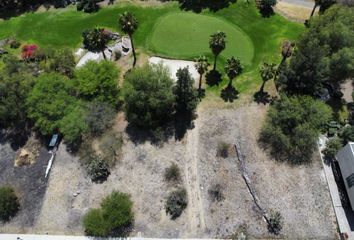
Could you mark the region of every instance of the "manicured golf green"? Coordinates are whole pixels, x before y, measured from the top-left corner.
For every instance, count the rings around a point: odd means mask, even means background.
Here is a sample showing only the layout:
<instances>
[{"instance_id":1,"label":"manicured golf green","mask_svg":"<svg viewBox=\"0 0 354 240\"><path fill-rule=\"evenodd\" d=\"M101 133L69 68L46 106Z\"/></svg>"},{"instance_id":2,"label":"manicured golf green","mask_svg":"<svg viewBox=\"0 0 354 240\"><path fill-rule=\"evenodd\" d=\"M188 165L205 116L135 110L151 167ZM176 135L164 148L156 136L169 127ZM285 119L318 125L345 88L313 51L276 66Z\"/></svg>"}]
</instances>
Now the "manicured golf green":
<instances>
[{"instance_id":1,"label":"manicured golf green","mask_svg":"<svg viewBox=\"0 0 354 240\"><path fill-rule=\"evenodd\" d=\"M220 18L192 13L180 12L182 13L172 13L160 18L156 24L148 41L148 48L152 51L169 57L184 58L190 58L195 57L201 54L210 54L210 50L208 42L210 35L218 31L222 31L226 33L227 37L227 47L221 56L228 57L235 56L240 58L244 64L250 65L253 57L254 51L253 43L246 33L243 32L238 26L231 23Z\"/></svg>"}]
</instances>

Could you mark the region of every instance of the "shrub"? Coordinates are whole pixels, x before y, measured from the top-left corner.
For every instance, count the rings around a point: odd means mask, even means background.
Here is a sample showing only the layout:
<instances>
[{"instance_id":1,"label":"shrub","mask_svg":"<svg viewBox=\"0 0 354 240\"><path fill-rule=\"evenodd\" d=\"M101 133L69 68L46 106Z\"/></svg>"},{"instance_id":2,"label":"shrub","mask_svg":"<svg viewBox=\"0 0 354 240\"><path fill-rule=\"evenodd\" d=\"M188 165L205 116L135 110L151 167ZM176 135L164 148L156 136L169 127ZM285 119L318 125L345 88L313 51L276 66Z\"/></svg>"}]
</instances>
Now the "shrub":
<instances>
[{"instance_id":1,"label":"shrub","mask_svg":"<svg viewBox=\"0 0 354 240\"><path fill-rule=\"evenodd\" d=\"M101 182L105 181L108 177L110 173L108 164L107 163L100 155L94 155L96 154L92 155L91 154L90 159L87 168L88 168L88 172L93 182Z\"/></svg>"},{"instance_id":2,"label":"shrub","mask_svg":"<svg viewBox=\"0 0 354 240\"><path fill-rule=\"evenodd\" d=\"M326 144L326 148L321 152L328 158L333 159L337 153L341 148L342 147L342 143L340 139L338 138L331 138L333 139L329 139Z\"/></svg>"},{"instance_id":3,"label":"shrub","mask_svg":"<svg viewBox=\"0 0 354 240\"><path fill-rule=\"evenodd\" d=\"M318 135L320 131L328 122L331 118L331 109L324 103L306 96L294 97L290 97L282 96L280 100L274 102L269 111L266 122L261 132L260 139L268 148L270 146L271 154L279 160L285 160L294 163L299 163L311 161L312 154L315 148Z\"/></svg>"},{"instance_id":4,"label":"shrub","mask_svg":"<svg viewBox=\"0 0 354 240\"><path fill-rule=\"evenodd\" d=\"M75 62L75 58L71 50L67 49L62 49L64 50L59 50L54 53L50 62L50 66L49 67L51 71L55 71L64 75L68 76L69 78L73 77L74 73L74 69L76 64Z\"/></svg>"},{"instance_id":5,"label":"shrub","mask_svg":"<svg viewBox=\"0 0 354 240\"><path fill-rule=\"evenodd\" d=\"M283 221L282 222L282 217L280 213L280 212L275 211L271 211L268 221L268 231L273 234L278 235L282 229Z\"/></svg>"},{"instance_id":6,"label":"shrub","mask_svg":"<svg viewBox=\"0 0 354 240\"><path fill-rule=\"evenodd\" d=\"M173 82L170 76L168 69L160 64L158 65L146 65L139 68L135 68L126 75L124 83L124 98L126 105L125 111L127 119L130 123L142 128L150 129L155 129L163 125L172 117L174 101L174 97L172 91Z\"/></svg>"},{"instance_id":7,"label":"shrub","mask_svg":"<svg viewBox=\"0 0 354 240\"><path fill-rule=\"evenodd\" d=\"M173 164L169 167L165 169L164 177L166 181L173 182L177 182L179 181L181 177L180 174L180 170L177 165L178 164L172 163Z\"/></svg>"},{"instance_id":8,"label":"shrub","mask_svg":"<svg viewBox=\"0 0 354 240\"><path fill-rule=\"evenodd\" d=\"M223 189L221 185L220 184L216 184L212 186L208 191L209 195L213 201L217 201L219 202L223 200L224 200Z\"/></svg>"},{"instance_id":9,"label":"shrub","mask_svg":"<svg viewBox=\"0 0 354 240\"><path fill-rule=\"evenodd\" d=\"M230 144L223 142L219 142L217 146L217 156L221 157L226 158L228 157L229 153Z\"/></svg>"},{"instance_id":10,"label":"shrub","mask_svg":"<svg viewBox=\"0 0 354 240\"><path fill-rule=\"evenodd\" d=\"M342 140L344 145L345 145L349 142L354 141L354 126L348 126L344 128L339 134L339 136Z\"/></svg>"},{"instance_id":11,"label":"shrub","mask_svg":"<svg viewBox=\"0 0 354 240\"><path fill-rule=\"evenodd\" d=\"M105 130L112 126L114 117L115 117L115 111L110 104L102 102L92 102L87 104L88 111L87 109L88 113L85 120L89 127L91 134L95 136L101 135Z\"/></svg>"},{"instance_id":12,"label":"shrub","mask_svg":"<svg viewBox=\"0 0 354 240\"><path fill-rule=\"evenodd\" d=\"M86 234L92 236L104 237L111 236L124 236L129 232L129 227L133 222L134 217L132 209L133 204L128 194L115 191L112 194L105 198L101 203L101 209L92 209L85 215L84 220L84 225Z\"/></svg>"},{"instance_id":13,"label":"shrub","mask_svg":"<svg viewBox=\"0 0 354 240\"><path fill-rule=\"evenodd\" d=\"M180 189L174 191L170 193L167 199L167 201L165 205L166 213L170 215L173 220L177 218L181 215L183 211L187 206L188 202L187 197L187 193L185 189L184 188L180 188Z\"/></svg>"},{"instance_id":14,"label":"shrub","mask_svg":"<svg viewBox=\"0 0 354 240\"><path fill-rule=\"evenodd\" d=\"M13 40L12 38L9 42L10 46L10 48L16 49L19 48L21 44L19 40L18 42L18 40L14 38Z\"/></svg>"},{"instance_id":15,"label":"shrub","mask_svg":"<svg viewBox=\"0 0 354 240\"><path fill-rule=\"evenodd\" d=\"M15 216L18 211L20 207L19 201L13 189L9 187L0 187L0 220L5 221L3 222L8 221L13 217Z\"/></svg>"}]
</instances>

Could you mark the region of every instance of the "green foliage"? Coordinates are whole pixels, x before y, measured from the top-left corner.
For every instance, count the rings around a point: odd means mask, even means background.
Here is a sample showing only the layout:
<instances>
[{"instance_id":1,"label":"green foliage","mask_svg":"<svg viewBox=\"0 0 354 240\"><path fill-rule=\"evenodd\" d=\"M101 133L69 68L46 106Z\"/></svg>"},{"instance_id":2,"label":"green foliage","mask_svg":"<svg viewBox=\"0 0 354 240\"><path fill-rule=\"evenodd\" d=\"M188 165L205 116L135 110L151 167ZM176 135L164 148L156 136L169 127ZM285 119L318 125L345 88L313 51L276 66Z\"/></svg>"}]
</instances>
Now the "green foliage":
<instances>
[{"instance_id":1,"label":"green foliage","mask_svg":"<svg viewBox=\"0 0 354 240\"><path fill-rule=\"evenodd\" d=\"M229 78L229 85L233 84L232 83L232 80L237 76L242 73L243 67L239 59L234 57L232 57L226 60L225 68L225 71L226 73Z\"/></svg>"},{"instance_id":2,"label":"green foliage","mask_svg":"<svg viewBox=\"0 0 354 240\"><path fill-rule=\"evenodd\" d=\"M194 80L189 71L188 67L186 67L182 69L178 69L176 75L178 80L176 85L173 89L173 92L175 96L177 113L187 113L192 114L195 110L197 106L198 102L198 95L197 91L194 87Z\"/></svg>"},{"instance_id":3,"label":"green foliage","mask_svg":"<svg viewBox=\"0 0 354 240\"><path fill-rule=\"evenodd\" d=\"M87 114L85 120L88 125L91 134L95 136L99 136L100 135L106 130L112 126L114 117L115 117L115 111L110 104L103 102L98 102L94 102L88 103L87 108Z\"/></svg>"},{"instance_id":4,"label":"green foliage","mask_svg":"<svg viewBox=\"0 0 354 240\"><path fill-rule=\"evenodd\" d=\"M326 144L326 148L321 152L325 155L325 157L333 159L337 153L342 147L342 144L341 139L337 138L331 138L333 139L329 139Z\"/></svg>"},{"instance_id":5,"label":"green foliage","mask_svg":"<svg viewBox=\"0 0 354 240\"><path fill-rule=\"evenodd\" d=\"M4 74L0 74L0 125L4 127L22 127L27 123L26 104L25 106L26 99L34 84L34 79L30 74L24 73L15 73L11 75Z\"/></svg>"},{"instance_id":6,"label":"green foliage","mask_svg":"<svg viewBox=\"0 0 354 240\"><path fill-rule=\"evenodd\" d=\"M64 50L60 50L56 51L50 61L50 70L53 71L60 73L69 77L73 77L75 65L76 65L74 55L73 55L71 50L67 49L62 49Z\"/></svg>"},{"instance_id":7,"label":"green foliage","mask_svg":"<svg viewBox=\"0 0 354 240\"><path fill-rule=\"evenodd\" d=\"M286 160L292 163L298 163L307 162L311 160L312 153L316 146L317 138L321 128L331 119L331 110L327 105L308 96L290 97L282 96L282 98L274 103L269 110L266 122L261 133L260 140L268 146L270 147L272 153L277 159Z\"/></svg>"},{"instance_id":8,"label":"green foliage","mask_svg":"<svg viewBox=\"0 0 354 240\"><path fill-rule=\"evenodd\" d=\"M226 48L226 35L224 32L218 31L218 32L211 35L209 41L209 46L214 56L214 65L213 70L216 70L216 64L218 55Z\"/></svg>"},{"instance_id":9,"label":"green foliage","mask_svg":"<svg viewBox=\"0 0 354 240\"><path fill-rule=\"evenodd\" d=\"M97 182L102 182L106 180L110 174L109 167L106 161L99 155L92 154L90 157L89 162L87 166L88 172L92 181Z\"/></svg>"},{"instance_id":10,"label":"green foliage","mask_svg":"<svg viewBox=\"0 0 354 240\"><path fill-rule=\"evenodd\" d=\"M119 72L117 68L114 63L107 61L102 61L98 63L93 61L89 61L82 67L76 70L75 74L77 82L77 88L79 96L89 101L95 101L111 103L110 104L115 107L118 102L118 76Z\"/></svg>"},{"instance_id":11,"label":"green foliage","mask_svg":"<svg viewBox=\"0 0 354 240\"><path fill-rule=\"evenodd\" d=\"M81 142L82 138L82 135L88 131L88 126L86 122L85 121L86 111L82 106L82 104L79 103L75 104L69 105L66 111L67 112L65 116L61 119L59 126L59 131L63 134L65 142L71 145L77 144Z\"/></svg>"},{"instance_id":12,"label":"green foliage","mask_svg":"<svg viewBox=\"0 0 354 240\"><path fill-rule=\"evenodd\" d=\"M99 5L97 4L98 0L79 0L77 4L77 10L79 11L83 11L87 13L90 13L95 12L99 10Z\"/></svg>"},{"instance_id":13,"label":"green foliage","mask_svg":"<svg viewBox=\"0 0 354 240\"><path fill-rule=\"evenodd\" d=\"M126 104L125 108L126 116L129 122L139 127L153 129L162 125L171 118L173 111L174 97L172 91L173 82L170 77L168 69L159 64L160 65L147 65L134 69L126 75L124 85L124 99Z\"/></svg>"},{"instance_id":14,"label":"green foliage","mask_svg":"<svg viewBox=\"0 0 354 240\"><path fill-rule=\"evenodd\" d=\"M101 203L101 209L92 209L85 215L84 220L85 231L87 235L94 236L102 237L113 236L117 236L121 237L127 234L127 227L133 223L134 217L132 209L133 204L128 194L115 191L112 194L105 198Z\"/></svg>"},{"instance_id":15,"label":"green foliage","mask_svg":"<svg viewBox=\"0 0 354 240\"><path fill-rule=\"evenodd\" d=\"M185 189L184 188L180 188L180 189L174 191L170 193L168 197L165 205L166 213L170 215L173 220L177 218L181 215L183 211L187 206L188 203L187 198L187 193Z\"/></svg>"},{"instance_id":16,"label":"green foliage","mask_svg":"<svg viewBox=\"0 0 354 240\"><path fill-rule=\"evenodd\" d=\"M268 220L268 231L273 234L278 235L282 229L283 223L282 217L280 213L281 212L275 211L271 211L270 216Z\"/></svg>"},{"instance_id":17,"label":"green foliage","mask_svg":"<svg viewBox=\"0 0 354 240\"><path fill-rule=\"evenodd\" d=\"M166 181L171 182L178 182L181 178L180 169L179 169L177 164L173 163L172 162L171 166L165 169L164 177Z\"/></svg>"},{"instance_id":18,"label":"green foliage","mask_svg":"<svg viewBox=\"0 0 354 240\"><path fill-rule=\"evenodd\" d=\"M349 126L345 127L339 134L339 137L342 139L343 143L343 145L345 145L349 142L350 142L354 141L354 126Z\"/></svg>"},{"instance_id":19,"label":"green foliage","mask_svg":"<svg viewBox=\"0 0 354 240\"><path fill-rule=\"evenodd\" d=\"M65 76L55 73L50 73L48 74L43 74L37 78L35 84L26 101L26 105L28 110L28 116L35 121L35 127L39 129L42 134L47 135L51 134L56 131L61 127L61 121L66 114L68 114L69 107L77 101L73 96L74 85L72 81Z\"/></svg>"},{"instance_id":20,"label":"green foliage","mask_svg":"<svg viewBox=\"0 0 354 240\"><path fill-rule=\"evenodd\" d=\"M20 207L19 201L13 189L9 187L0 187L0 220L5 221L3 222L8 221L13 217L15 216L18 211Z\"/></svg>"},{"instance_id":21,"label":"green foliage","mask_svg":"<svg viewBox=\"0 0 354 240\"><path fill-rule=\"evenodd\" d=\"M354 23L354 9L337 5L331 8L323 15L312 19L308 30L301 38L297 45L297 49L293 55L289 65L280 76L280 82L288 93L295 94L306 94L314 96L320 96L325 86L332 88L335 92L340 90L340 86L345 80L354 76L354 41L352 41L354 34L353 21Z\"/></svg>"},{"instance_id":22,"label":"green foliage","mask_svg":"<svg viewBox=\"0 0 354 240\"><path fill-rule=\"evenodd\" d=\"M134 15L130 12L125 12L121 14L118 21L122 31L130 36L137 30L138 26L138 22Z\"/></svg>"},{"instance_id":23,"label":"green foliage","mask_svg":"<svg viewBox=\"0 0 354 240\"><path fill-rule=\"evenodd\" d=\"M104 57L105 57L104 52L103 52L106 48L106 46L109 41L110 40L108 36L105 32L103 28L95 28L87 30L86 30L82 33L83 41L84 48L92 52L102 52Z\"/></svg>"}]
</instances>

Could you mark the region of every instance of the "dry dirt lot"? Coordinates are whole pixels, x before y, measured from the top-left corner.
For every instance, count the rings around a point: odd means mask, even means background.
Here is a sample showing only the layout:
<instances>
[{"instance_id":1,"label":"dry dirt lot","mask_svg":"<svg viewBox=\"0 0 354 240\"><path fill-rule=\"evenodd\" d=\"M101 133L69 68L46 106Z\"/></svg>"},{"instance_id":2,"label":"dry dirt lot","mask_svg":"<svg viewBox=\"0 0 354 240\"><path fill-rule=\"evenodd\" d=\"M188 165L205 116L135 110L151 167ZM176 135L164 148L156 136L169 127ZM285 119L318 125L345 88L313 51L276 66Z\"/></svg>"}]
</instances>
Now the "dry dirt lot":
<instances>
[{"instance_id":1,"label":"dry dirt lot","mask_svg":"<svg viewBox=\"0 0 354 240\"><path fill-rule=\"evenodd\" d=\"M242 107L226 109L215 109L199 110L194 129L188 131L184 139L177 142L172 139L161 147L147 143L135 144L124 134L123 156L113 169L107 181L101 184L95 184L90 181L77 158L72 156L65 150L65 146L61 145L53 166L41 210L36 217L35 225L23 231L34 233L65 234L83 234L82 217L89 208L97 207L102 199L114 190L130 193L134 202L135 222L132 236L177 238L198 237L225 237L235 232L241 225L245 225L250 236L258 238L269 238L274 236L268 234L267 226L255 206L243 179L235 157L224 158L216 157L217 145L220 140L232 144L238 142L246 162L246 166L263 208L268 209L272 208L280 211L284 219L284 226L280 237L289 238L301 238L330 239L336 238L336 225L330 197L319 159L315 157L312 164L304 166L290 166L285 163L279 163L269 157L257 144L257 137L266 112L266 107L262 105L248 104ZM189 203L184 213L175 221L170 220L164 209L164 201L169 193L174 187L165 183L163 179L164 170L173 162L177 163L182 171L183 183L187 190ZM216 183L222 184L225 199L220 202L213 202L208 193L209 188ZM115 131L123 129L126 124L120 115ZM15 229L17 223L11 223Z\"/></svg>"}]
</instances>

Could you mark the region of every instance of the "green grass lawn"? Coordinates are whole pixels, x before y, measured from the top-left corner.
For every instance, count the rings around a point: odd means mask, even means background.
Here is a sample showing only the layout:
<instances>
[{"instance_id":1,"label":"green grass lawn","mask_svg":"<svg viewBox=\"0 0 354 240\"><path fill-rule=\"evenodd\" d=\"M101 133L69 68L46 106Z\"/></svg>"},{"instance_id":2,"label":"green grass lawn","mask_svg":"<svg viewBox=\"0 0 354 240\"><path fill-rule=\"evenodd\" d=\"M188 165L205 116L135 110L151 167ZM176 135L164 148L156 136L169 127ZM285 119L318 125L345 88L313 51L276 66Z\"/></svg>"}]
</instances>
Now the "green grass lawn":
<instances>
[{"instance_id":1,"label":"green grass lawn","mask_svg":"<svg viewBox=\"0 0 354 240\"><path fill-rule=\"evenodd\" d=\"M218 31L222 31L226 33L228 41L228 46L222 54L223 57L227 58L233 56L237 56L247 65L251 64L254 52L253 44L248 35L235 25L221 18L191 13L181 12L183 13L173 13L160 18L156 24L150 38L148 40L148 47L152 52L156 52L162 55L169 57L189 59L202 54L210 55L210 50L208 42L210 35Z\"/></svg>"},{"instance_id":2,"label":"green grass lawn","mask_svg":"<svg viewBox=\"0 0 354 240\"><path fill-rule=\"evenodd\" d=\"M281 57L280 52L281 42L286 39L295 40L305 30L301 24L290 22L278 15L267 18L261 17L254 5L239 1L229 7L215 13L207 11L197 14L180 11L176 3L171 3L158 7L141 7L133 5L119 4L112 7L101 9L98 13L88 14L76 11L75 6L64 9L53 9L46 12L29 13L4 21L0 21L0 39L5 37L14 36L26 43L35 43L41 46L49 46L57 48L68 47L73 49L81 46L81 33L86 29L94 27L107 27L118 31L118 15L124 11L130 11L134 13L139 21L139 27L134 36L136 46L152 55L190 59L206 53L212 60L212 56L208 49L209 34L218 30L227 32L227 47L219 59L218 68L223 73L223 67L226 57L233 56L239 57L245 66L245 72L234 81L236 88L241 92L255 91L259 86L261 82L258 71L259 67L264 61L278 63ZM227 81L225 76L221 85L208 88L209 93L218 94Z\"/></svg>"}]
</instances>

